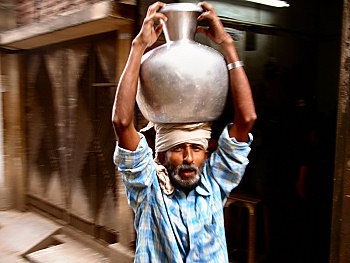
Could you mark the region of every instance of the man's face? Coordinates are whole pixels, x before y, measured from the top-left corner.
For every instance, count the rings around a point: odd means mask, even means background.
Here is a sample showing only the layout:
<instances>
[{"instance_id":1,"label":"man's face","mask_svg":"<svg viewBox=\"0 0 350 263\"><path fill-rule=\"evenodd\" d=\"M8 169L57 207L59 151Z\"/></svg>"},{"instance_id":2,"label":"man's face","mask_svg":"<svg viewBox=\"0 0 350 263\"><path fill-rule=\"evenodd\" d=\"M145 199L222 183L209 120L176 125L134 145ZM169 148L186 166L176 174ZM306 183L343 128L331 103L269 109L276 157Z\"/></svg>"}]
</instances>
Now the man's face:
<instances>
[{"instance_id":1,"label":"man's face","mask_svg":"<svg viewBox=\"0 0 350 263\"><path fill-rule=\"evenodd\" d=\"M165 154L165 164L168 170L169 176L172 183L176 188L183 191L187 193L194 189L200 182L202 170L208 153L203 147L202 145L196 144L187 143L183 143L176 146L168 150Z\"/></svg>"}]
</instances>

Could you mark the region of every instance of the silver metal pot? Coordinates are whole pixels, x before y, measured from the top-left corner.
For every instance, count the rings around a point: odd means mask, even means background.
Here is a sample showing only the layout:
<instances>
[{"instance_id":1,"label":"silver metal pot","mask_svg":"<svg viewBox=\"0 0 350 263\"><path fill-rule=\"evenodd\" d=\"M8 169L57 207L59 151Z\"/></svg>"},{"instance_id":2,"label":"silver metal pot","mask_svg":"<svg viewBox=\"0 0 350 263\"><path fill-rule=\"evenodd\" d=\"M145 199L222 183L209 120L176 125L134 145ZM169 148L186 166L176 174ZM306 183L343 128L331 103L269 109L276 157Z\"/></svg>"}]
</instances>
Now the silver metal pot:
<instances>
[{"instance_id":1,"label":"silver metal pot","mask_svg":"<svg viewBox=\"0 0 350 263\"><path fill-rule=\"evenodd\" d=\"M228 88L228 73L225 61L221 54L215 50L209 47L198 43L194 41L194 37L197 26L197 18L202 11L202 8L194 4L188 3L178 3L174 4L168 4L159 11L163 13L168 17L167 23L164 23L163 30L166 40L166 44L152 50L144 55L142 59L137 97L137 103L142 113L146 119L155 123L184 123L208 121L212 121L218 118L222 113L226 100Z\"/></svg>"}]
</instances>

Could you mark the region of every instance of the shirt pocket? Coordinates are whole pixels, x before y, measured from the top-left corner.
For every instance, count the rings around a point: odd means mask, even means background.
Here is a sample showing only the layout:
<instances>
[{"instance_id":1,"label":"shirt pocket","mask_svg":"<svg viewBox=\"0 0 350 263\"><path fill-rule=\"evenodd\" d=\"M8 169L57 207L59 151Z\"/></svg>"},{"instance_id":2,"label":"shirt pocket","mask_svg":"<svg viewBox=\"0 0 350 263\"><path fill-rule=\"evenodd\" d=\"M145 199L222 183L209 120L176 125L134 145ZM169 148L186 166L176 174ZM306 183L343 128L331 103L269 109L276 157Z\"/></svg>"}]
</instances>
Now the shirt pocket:
<instances>
[{"instance_id":1,"label":"shirt pocket","mask_svg":"<svg viewBox=\"0 0 350 263\"><path fill-rule=\"evenodd\" d=\"M198 245L197 243L198 253L200 256L201 262L211 262L221 248L221 240L219 236L221 232L218 228L220 224L218 224L216 217L217 210L215 207L211 207L210 204L212 202L208 202L205 206L204 204L198 214L199 223Z\"/></svg>"}]
</instances>

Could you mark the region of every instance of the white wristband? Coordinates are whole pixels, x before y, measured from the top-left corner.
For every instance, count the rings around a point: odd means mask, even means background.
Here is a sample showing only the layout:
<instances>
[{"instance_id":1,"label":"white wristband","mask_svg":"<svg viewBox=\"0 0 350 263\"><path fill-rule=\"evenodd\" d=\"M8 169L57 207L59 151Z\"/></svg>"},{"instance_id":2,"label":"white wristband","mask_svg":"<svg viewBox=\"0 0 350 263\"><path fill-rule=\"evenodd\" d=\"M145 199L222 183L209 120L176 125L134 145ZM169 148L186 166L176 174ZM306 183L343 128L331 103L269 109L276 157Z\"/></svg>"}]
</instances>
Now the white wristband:
<instances>
[{"instance_id":1,"label":"white wristband","mask_svg":"<svg viewBox=\"0 0 350 263\"><path fill-rule=\"evenodd\" d=\"M244 65L245 64L241 61L238 61L231 63L227 65L228 70L234 69L239 67L243 67Z\"/></svg>"}]
</instances>

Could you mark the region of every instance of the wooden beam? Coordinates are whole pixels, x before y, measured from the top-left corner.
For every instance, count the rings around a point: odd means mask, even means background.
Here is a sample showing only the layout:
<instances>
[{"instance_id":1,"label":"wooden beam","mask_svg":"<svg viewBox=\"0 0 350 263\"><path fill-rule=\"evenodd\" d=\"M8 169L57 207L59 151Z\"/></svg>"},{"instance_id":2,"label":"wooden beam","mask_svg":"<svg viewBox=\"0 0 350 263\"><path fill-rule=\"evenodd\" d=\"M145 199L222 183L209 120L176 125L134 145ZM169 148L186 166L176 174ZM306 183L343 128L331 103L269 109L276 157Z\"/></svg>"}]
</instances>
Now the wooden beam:
<instances>
[{"instance_id":1,"label":"wooden beam","mask_svg":"<svg viewBox=\"0 0 350 263\"><path fill-rule=\"evenodd\" d=\"M11 191L10 196L11 205L13 209L24 210L25 208L25 185L26 171L25 167L26 153L25 142L24 107L22 79L22 75L21 60L22 58L20 54L1 54L1 62L2 76L7 80L2 82L3 102L4 137L4 169L5 179Z\"/></svg>"},{"instance_id":2,"label":"wooden beam","mask_svg":"<svg viewBox=\"0 0 350 263\"><path fill-rule=\"evenodd\" d=\"M345 263L349 261L350 257L350 0L344 0L343 5L343 23L341 45L341 49L340 82L338 94L338 105L337 128L336 146L335 167L333 202L331 244L330 262L335 263Z\"/></svg>"},{"instance_id":3,"label":"wooden beam","mask_svg":"<svg viewBox=\"0 0 350 263\"><path fill-rule=\"evenodd\" d=\"M116 30L120 30L133 24L136 14L136 7L132 5L122 4L115 1L103 1L72 13L64 13L41 22L35 23L11 30L6 31L0 34L0 47L8 49L30 49L88 36Z\"/></svg>"}]
</instances>

